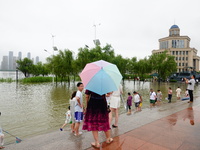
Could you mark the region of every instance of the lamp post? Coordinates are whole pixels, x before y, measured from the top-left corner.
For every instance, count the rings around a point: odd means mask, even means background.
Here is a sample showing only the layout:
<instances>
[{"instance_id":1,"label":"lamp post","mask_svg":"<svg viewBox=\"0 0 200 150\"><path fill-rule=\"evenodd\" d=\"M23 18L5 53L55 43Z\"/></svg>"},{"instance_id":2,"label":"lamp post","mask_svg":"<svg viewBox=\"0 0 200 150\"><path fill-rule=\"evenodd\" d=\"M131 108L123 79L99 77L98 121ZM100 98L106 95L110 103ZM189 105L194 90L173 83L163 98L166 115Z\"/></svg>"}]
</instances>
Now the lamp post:
<instances>
[{"instance_id":1,"label":"lamp post","mask_svg":"<svg viewBox=\"0 0 200 150\"><path fill-rule=\"evenodd\" d=\"M52 35L52 43L53 53L52 54L54 59L54 51L58 51L58 49L55 45L54 47L54 39L55 35ZM54 64L53 62L52 75L53 75L52 82L54 85ZM48 50L44 49L44 51L50 54L51 54Z\"/></svg>"},{"instance_id":2,"label":"lamp post","mask_svg":"<svg viewBox=\"0 0 200 150\"><path fill-rule=\"evenodd\" d=\"M96 39L97 31L96 27L97 29L97 25L98 26L102 25L99 23L100 24L94 24L93 26L94 28L94 32L95 36L94 34L95 38L94 36L95 39L93 40L95 45L98 46L96 45L100 45L100 43L99 39Z\"/></svg>"}]
</instances>

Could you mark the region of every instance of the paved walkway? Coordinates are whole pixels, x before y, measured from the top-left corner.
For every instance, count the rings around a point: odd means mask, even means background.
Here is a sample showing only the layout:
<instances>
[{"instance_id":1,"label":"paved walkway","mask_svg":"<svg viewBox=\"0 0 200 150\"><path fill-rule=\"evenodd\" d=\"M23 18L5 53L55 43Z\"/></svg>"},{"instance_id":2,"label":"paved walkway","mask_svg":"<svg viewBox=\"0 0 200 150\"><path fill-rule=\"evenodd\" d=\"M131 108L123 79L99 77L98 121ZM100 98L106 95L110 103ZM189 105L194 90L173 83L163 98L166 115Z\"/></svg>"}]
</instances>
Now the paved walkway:
<instances>
[{"instance_id":1,"label":"paved walkway","mask_svg":"<svg viewBox=\"0 0 200 150\"><path fill-rule=\"evenodd\" d=\"M105 141L104 134L100 132L101 145L103 150L132 150L136 149L147 150L178 150L176 149L185 150L199 150L200 148L200 98L196 99L193 104L189 104L185 101L179 101L175 103L168 104L164 104L159 107L151 109L145 109L141 112L133 114L129 116L125 114L120 115L119 125L119 129L112 129L112 135L114 138L114 142L109 145L104 142ZM91 132L84 132L82 136L77 137L73 136L69 131L58 131L54 132L37 136L23 140L20 144L15 144L7 145L5 150L78 150L87 149L92 150L90 144L93 140Z\"/></svg>"}]
</instances>

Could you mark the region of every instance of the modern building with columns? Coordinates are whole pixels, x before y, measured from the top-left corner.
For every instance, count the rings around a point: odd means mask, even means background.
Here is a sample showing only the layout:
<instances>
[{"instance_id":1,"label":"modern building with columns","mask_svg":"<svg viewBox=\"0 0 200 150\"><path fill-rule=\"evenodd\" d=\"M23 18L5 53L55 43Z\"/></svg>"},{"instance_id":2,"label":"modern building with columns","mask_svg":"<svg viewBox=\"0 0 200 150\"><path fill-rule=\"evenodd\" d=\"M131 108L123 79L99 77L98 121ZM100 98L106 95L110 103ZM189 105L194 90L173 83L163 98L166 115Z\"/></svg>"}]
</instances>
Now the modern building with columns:
<instances>
[{"instance_id":1,"label":"modern building with columns","mask_svg":"<svg viewBox=\"0 0 200 150\"><path fill-rule=\"evenodd\" d=\"M158 54L164 52L165 50L169 53L168 54L175 56L175 60L177 64L177 72L197 71L199 71L200 70L199 66L200 62L200 57L198 56L197 55L197 49L193 48L190 47L190 41L191 39L187 36L180 36L180 29L177 25L173 25L169 30L169 35L170 36L159 39L159 48L158 50L154 50L153 49L152 54Z\"/></svg>"}]
</instances>

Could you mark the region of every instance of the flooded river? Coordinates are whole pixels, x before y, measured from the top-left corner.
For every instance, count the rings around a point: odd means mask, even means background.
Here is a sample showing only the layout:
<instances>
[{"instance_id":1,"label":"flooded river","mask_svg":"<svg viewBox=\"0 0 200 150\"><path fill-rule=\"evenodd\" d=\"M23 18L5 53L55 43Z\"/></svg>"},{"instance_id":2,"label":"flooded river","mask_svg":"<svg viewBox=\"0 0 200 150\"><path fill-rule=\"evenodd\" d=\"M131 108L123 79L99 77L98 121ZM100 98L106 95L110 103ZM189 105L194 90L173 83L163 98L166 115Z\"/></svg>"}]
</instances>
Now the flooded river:
<instances>
[{"instance_id":1,"label":"flooded river","mask_svg":"<svg viewBox=\"0 0 200 150\"><path fill-rule=\"evenodd\" d=\"M24 84L12 82L13 83L0 83L0 112L3 114L0 118L0 124L2 128L12 134L17 136L22 139L44 133L49 132L56 130L59 130L60 126L64 123L65 119L65 113L69 105L69 101L71 94L76 88L76 83L71 83L69 88L67 84L59 84L56 86L51 83L33 84ZM143 108L147 108L149 105L149 89L152 88L156 90L159 89L162 91L164 99L167 95L168 87L172 87L173 92L173 96L172 103L176 102L175 90L179 85L183 91L186 89L186 85L183 83L161 83L159 86L158 83L146 82L145 83L141 82L125 81L123 86L124 90L123 96L126 100L128 92L138 91L143 97L144 102L143 104ZM12 137L5 133L5 144L14 143L16 139ZM199 96L200 86L195 86L194 94ZM122 113L126 112L122 104L120 112ZM163 100L167 104L167 100Z\"/></svg>"}]
</instances>

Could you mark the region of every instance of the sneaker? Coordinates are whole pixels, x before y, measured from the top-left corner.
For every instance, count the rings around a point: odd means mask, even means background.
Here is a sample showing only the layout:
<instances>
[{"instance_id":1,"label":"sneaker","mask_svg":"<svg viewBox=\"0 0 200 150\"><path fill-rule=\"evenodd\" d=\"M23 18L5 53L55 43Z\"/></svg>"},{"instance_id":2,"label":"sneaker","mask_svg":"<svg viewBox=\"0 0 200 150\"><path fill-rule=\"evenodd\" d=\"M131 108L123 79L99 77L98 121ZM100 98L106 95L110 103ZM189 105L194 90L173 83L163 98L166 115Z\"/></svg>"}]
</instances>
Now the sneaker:
<instances>
[{"instance_id":1,"label":"sneaker","mask_svg":"<svg viewBox=\"0 0 200 150\"><path fill-rule=\"evenodd\" d=\"M79 132L79 135L82 135L83 133L84 132Z\"/></svg>"},{"instance_id":2,"label":"sneaker","mask_svg":"<svg viewBox=\"0 0 200 150\"><path fill-rule=\"evenodd\" d=\"M62 127L61 129L60 127L60 131L63 131Z\"/></svg>"}]
</instances>

